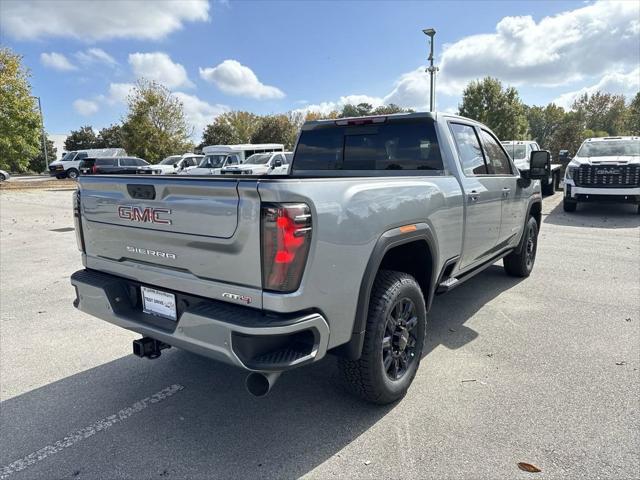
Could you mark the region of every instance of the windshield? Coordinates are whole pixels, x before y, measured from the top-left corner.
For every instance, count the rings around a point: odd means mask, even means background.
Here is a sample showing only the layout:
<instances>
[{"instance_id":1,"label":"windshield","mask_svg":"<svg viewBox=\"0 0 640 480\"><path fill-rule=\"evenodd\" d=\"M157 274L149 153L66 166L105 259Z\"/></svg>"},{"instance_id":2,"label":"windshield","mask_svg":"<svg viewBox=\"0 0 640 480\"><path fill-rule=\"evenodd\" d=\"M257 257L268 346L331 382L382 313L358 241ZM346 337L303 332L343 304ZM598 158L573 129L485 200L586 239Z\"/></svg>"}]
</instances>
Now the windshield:
<instances>
[{"instance_id":1,"label":"windshield","mask_svg":"<svg viewBox=\"0 0 640 480\"><path fill-rule=\"evenodd\" d=\"M617 140L605 141L587 142L583 143L576 155L580 157L619 156L640 156L640 139L634 139L632 140Z\"/></svg>"},{"instance_id":2,"label":"windshield","mask_svg":"<svg viewBox=\"0 0 640 480\"><path fill-rule=\"evenodd\" d=\"M246 164L266 164L269 160L271 158L271 154L255 154L251 156L243 163Z\"/></svg>"},{"instance_id":3,"label":"windshield","mask_svg":"<svg viewBox=\"0 0 640 480\"><path fill-rule=\"evenodd\" d=\"M226 154L212 154L210 155L206 155L201 161L199 165L200 168L220 168L222 167L227 156Z\"/></svg>"},{"instance_id":4,"label":"windshield","mask_svg":"<svg viewBox=\"0 0 640 480\"><path fill-rule=\"evenodd\" d=\"M162 165L175 165L180 161L181 157L182 156L169 156L162 160L159 164Z\"/></svg>"},{"instance_id":5,"label":"windshield","mask_svg":"<svg viewBox=\"0 0 640 480\"><path fill-rule=\"evenodd\" d=\"M514 160L519 159L526 159L526 146L524 145L504 145L505 148Z\"/></svg>"},{"instance_id":6,"label":"windshield","mask_svg":"<svg viewBox=\"0 0 640 480\"><path fill-rule=\"evenodd\" d=\"M61 161L71 161L75 156L77 152L73 151L72 152L68 152L64 154L64 155L61 159Z\"/></svg>"}]
</instances>

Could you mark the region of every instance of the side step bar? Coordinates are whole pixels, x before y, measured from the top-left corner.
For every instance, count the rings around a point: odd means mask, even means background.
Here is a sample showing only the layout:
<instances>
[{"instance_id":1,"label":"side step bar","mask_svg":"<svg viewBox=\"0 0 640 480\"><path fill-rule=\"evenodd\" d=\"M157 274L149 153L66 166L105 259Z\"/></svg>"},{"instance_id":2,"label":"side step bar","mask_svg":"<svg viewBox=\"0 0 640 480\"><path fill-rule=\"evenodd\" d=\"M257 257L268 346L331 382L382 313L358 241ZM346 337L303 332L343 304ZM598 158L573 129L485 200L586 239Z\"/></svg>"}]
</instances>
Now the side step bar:
<instances>
[{"instance_id":1,"label":"side step bar","mask_svg":"<svg viewBox=\"0 0 640 480\"><path fill-rule=\"evenodd\" d=\"M486 262L468 271L461 274L457 277L449 277L438 283L435 293L439 295L450 291L482 271L509 254L515 249L512 248L508 248L490 259Z\"/></svg>"}]
</instances>

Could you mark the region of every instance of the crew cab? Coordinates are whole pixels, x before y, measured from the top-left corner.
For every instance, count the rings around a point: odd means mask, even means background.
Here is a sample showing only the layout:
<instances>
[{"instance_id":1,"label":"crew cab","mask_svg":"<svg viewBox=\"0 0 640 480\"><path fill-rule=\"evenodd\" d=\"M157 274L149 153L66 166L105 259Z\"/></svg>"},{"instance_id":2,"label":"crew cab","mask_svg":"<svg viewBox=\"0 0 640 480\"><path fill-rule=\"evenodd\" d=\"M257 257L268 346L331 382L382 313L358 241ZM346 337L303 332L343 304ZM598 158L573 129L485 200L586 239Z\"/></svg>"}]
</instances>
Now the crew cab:
<instances>
[{"instance_id":1,"label":"crew cab","mask_svg":"<svg viewBox=\"0 0 640 480\"><path fill-rule=\"evenodd\" d=\"M541 149L537 142L533 141L510 140L508 141L501 141L507 151L511 156L517 168L524 171L529 169L529 160L532 151L539 151ZM559 186L562 175L562 164L558 163L553 163L549 161L547 176L541 180L541 187L543 195L552 195Z\"/></svg>"},{"instance_id":2,"label":"crew cab","mask_svg":"<svg viewBox=\"0 0 640 480\"><path fill-rule=\"evenodd\" d=\"M254 395L265 395L283 371L317 362L329 353L339 356L339 368L353 392L370 402L385 404L401 398L410 386L424 352L427 313L436 295L448 292L502 258L506 274L526 278L534 268L541 217L540 178L545 178L549 152L532 151L529 170L520 173L495 135L486 126L467 118L441 113L411 113L394 115L305 122L301 130L289 175L227 175L216 177L168 176L81 176L74 200L75 229L84 267L70 278L76 291L75 308L143 336L133 343L134 355L156 359L166 347L175 346L246 370L246 388Z\"/></svg>"},{"instance_id":3,"label":"crew cab","mask_svg":"<svg viewBox=\"0 0 640 480\"><path fill-rule=\"evenodd\" d=\"M164 175L184 173L191 169L196 168L204 156L191 153L187 153L182 155L172 155L165 158L157 164L147 166L139 169L138 173L141 174Z\"/></svg>"},{"instance_id":4,"label":"crew cab","mask_svg":"<svg viewBox=\"0 0 640 480\"><path fill-rule=\"evenodd\" d=\"M81 175L106 174L136 174L140 168L150 164L144 160L136 157L100 157L98 158L88 158L81 161L79 167Z\"/></svg>"},{"instance_id":5,"label":"crew cab","mask_svg":"<svg viewBox=\"0 0 640 480\"><path fill-rule=\"evenodd\" d=\"M579 202L594 201L608 201L638 204L638 211L640 215L640 137L636 136L616 137L589 138L583 142L576 154L567 166L564 179L564 190L563 207L566 212L575 212Z\"/></svg>"},{"instance_id":6,"label":"crew cab","mask_svg":"<svg viewBox=\"0 0 640 480\"><path fill-rule=\"evenodd\" d=\"M243 164L227 166L221 169L221 174L235 174L258 175L287 175L293 155L291 152L274 152L276 153L256 154L249 157Z\"/></svg>"},{"instance_id":7,"label":"crew cab","mask_svg":"<svg viewBox=\"0 0 640 480\"><path fill-rule=\"evenodd\" d=\"M76 179L80 173L80 165L81 161L88 158L103 157L123 157L128 155L123 148L108 148L106 149L92 149L72 151L66 152L60 160L56 160L50 163L48 167L51 176L54 176L59 179L66 178Z\"/></svg>"}]
</instances>

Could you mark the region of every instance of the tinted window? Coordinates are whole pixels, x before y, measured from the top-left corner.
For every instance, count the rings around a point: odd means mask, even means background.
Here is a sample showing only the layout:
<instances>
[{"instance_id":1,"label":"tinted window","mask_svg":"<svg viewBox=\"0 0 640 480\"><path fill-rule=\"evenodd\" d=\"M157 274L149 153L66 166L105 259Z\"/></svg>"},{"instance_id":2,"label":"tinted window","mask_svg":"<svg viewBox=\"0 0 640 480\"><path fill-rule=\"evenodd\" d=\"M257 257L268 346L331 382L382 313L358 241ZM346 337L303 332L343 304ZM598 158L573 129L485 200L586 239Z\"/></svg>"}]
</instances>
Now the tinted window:
<instances>
[{"instance_id":1,"label":"tinted window","mask_svg":"<svg viewBox=\"0 0 640 480\"><path fill-rule=\"evenodd\" d=\"M99 166L103 167L108 166L117 166L117 163L118 159L116 158L102 158L96 160L96 164ZM125 159L121 159L122 162Z\"/></svg>"},{"instance_id":2,"label":"tinted window","mask_svg":"<svg viewBox=\"0 0 640 480\"><path fill-rule=\"evenodd\" d=\"M482 139L482 142L489 167L490 174L501 175L509 175L512 173L510 163L508 157L503 150L500 144L494 137L484 130L481 130L480 134Z\"/></svg>"},{"instance_id":3,"label":"tinted window","mask_svg":"<svg viewBox=\"0 0 640 480\"><path fill-rule=\"evenodd\" d=\"M77 154L77 155L74 159L75 161L83 159L88 157L88 154L85 152L81 152Z\"/></svg>"},{"instance_id":4,"label":"tinted window","mask_svg":"<svg viewBox=\"0 0 640 480\"><path fill-rule=\"evenodd\" d=\"M237 156L235 155L231 155L233 156L229 156L227 161L226 165L235 165L239 164L239 161Z\"/></svg>"},{"instance_id":5,"label":"tinted window","mask_svg":"<svg viewBox=\"0 0 640 480\"><path fill-rule=\"evenodd\" d=\"M482 175L488 173L478 138L473 127L467 125L455 123L451 123L450 126L457 148L463 171L466 176Z\"/></svg>"},{"instance_id":6,"label":"tinted window","mask_svg":"<svg viewBox=\"0 0 640 480\"><path fill-rule=\"evenodd\" d=\"M123 166L137 166L137 164L136 159L132 158L121 158L120 161L120 165Z\"/></svg>"},{"instance_id":7,"label":"tinted window","mask_svg":"<svg viewBox=\"0 0 640 480\"><path fill-rule=\"evenodd\" d=\"M412 119L403 121L393 121L388 123L359 126L329 126L303 131L294 156L294 170L329 170L333 169L352 170L382 170L437 171L444 170L433 122L428 119Z\"/></svg>"},{"instance_id":8,"label":"tinted window","mask_svg":"<svg viewBox=\"0 0 640 480\"><path fill-rule=\"evenodd\" d=\"M142 166L149 165L147 164L149 163L142 159L136 159L136 165L141 166Z\"/></svg>"},{"instance_id":9,"label":"tinted window","mask_svg":"<svg viewBox=\"0 0 640 480\"><path fill-rule=\"evenodd\" d=\"M285 164L290 164L292 162L293 154L289 153L284 155L285 159Z\"/></svg>"}]
</instances>

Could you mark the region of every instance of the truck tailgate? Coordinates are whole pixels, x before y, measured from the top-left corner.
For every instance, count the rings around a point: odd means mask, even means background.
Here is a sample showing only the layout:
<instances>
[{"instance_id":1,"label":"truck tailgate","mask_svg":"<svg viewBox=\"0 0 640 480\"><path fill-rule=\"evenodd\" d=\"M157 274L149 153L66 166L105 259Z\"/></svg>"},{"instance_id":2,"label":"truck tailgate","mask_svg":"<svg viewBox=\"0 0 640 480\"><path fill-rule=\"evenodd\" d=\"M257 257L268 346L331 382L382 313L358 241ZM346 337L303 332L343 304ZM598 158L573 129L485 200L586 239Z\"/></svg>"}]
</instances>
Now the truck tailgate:
<instances>
[{"instance_id":1,"label":"truck tailgate","mask_svg":"<svg viewBox=\"0 0 640 480\"><path fill-rule=\"evenodd\" d=\"M256 289L261 287L260 238L260 202L255 181L231 178L217 179L159 176L144 178L120 176L80 177L81 213L87 267L179 290L180 282L192 292L219 298L220 290L214 284L229 284Z\"/></svg>"}]
</instances>

